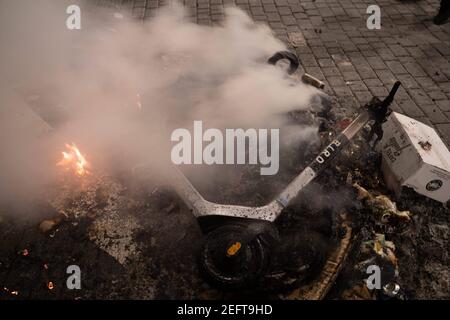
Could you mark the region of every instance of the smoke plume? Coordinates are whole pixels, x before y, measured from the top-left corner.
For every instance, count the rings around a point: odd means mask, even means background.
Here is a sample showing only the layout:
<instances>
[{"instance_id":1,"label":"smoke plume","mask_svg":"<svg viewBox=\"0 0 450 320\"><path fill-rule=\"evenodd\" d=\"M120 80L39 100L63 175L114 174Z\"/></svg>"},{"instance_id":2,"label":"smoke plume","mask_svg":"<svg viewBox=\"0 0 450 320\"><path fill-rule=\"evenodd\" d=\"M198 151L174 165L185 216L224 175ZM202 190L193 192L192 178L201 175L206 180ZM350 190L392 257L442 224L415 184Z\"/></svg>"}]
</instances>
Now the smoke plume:
<instances>
[{"instance_id":1,"label":"smoke plume","mask_svg":"<svg viewBox=\"0 0 450 320\"><path fill-rule=\"evenodd\" d=\"M185 8L175 3L160 11L157 16L142 23L110 10L96 10L94 14L81 2L82 30L67 30L66 25L66 7L75 1L24 0L20 1L0 0L0 87L0 201L18 202L38 195L46 186L54 181L58 169L55 165L66 143L74 142L86 156L94 168L109 170L128 169L140 163L162 163L170 161L170 131L179 127L192 128L193 120L202 120L207 127L224 128L285 128L290 143L315 136L315 129L288 126L284 114L289 111L306 108L315 90L288 79L284 70L268 65L266 59L277 51L286 49L266 25L254 23L244 12L236 8L228 8L221 26L200 26L188 20Z\"/></svg>"}]
</instances>

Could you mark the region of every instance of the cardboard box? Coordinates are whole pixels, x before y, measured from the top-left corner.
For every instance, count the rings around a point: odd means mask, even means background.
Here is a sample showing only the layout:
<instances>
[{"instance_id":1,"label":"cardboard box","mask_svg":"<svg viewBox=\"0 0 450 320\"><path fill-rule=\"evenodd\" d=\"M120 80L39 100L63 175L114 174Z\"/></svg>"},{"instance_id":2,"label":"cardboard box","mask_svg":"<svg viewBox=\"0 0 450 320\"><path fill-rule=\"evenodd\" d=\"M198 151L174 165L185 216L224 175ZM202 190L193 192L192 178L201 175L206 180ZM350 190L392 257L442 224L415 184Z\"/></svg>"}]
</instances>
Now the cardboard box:
<instances>
[{"instance_id":1,"label":"cardboard box","mask_svg":"<svg viewBox=\"0 0 450 320\"><path fill-rule=\"evenodd\" d=\"M381 142L382 162L382 169L388 187L393 190L399 195L403 186L407 186L412 188L417 192L445 204L450 200L450 152L434 129L418 121L401 114L394 112L388 118L388 119L383 125L383 138Z\"/></svg>"}]
</instances>

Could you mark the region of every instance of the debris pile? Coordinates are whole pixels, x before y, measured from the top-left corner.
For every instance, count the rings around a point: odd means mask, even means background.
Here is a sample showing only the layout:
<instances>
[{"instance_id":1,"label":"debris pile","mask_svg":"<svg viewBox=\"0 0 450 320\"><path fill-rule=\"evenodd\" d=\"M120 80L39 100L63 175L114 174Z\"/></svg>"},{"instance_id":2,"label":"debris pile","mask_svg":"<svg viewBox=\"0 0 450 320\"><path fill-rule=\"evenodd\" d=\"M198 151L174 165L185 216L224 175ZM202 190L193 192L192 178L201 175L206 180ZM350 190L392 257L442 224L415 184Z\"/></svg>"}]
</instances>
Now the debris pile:
<instances>
[{"instance_id":1,"label":"debris pile","mask_svg":"<svg viewBox=\"0 0 450 320\"><path fill-rule=\"evenodd\" d=\"M0 248L0 280L6 279L12 283L0 283L9 297L22 293L26 297L41 298L50 294L79 299L62 291L57 283L68 264L80 264L82 270L97 270L88 274L81 298L221 298L255 297L288 298L324 298L336 279L336 284L328 294L327 298L356 299L416 298L426 297L444 298L449 296L449 213L441 204L411 192L402 192L402 198L396 201L381 177L381 155L368 147L366 130L336 160L333 166L325 170L286 210L276 222L281 238L280 245L274 257L275 266L262 286L231 293L221 292L204 281L196 262L196 255L202 243L202 235L195 219L176 195L159 187L144 185L123 178L131 172L109 177L94 169L89 174L63 178L47 195L54 214L34 224L32 229L13 225L8 221L0 223L0 236L12 243L15 239L21 243L20 259L10 258L8 248ZM351 110L332 110L327 105L323 108L290 112L287 116L294 126L307 126L318 129L318 138L300 142L296 148L282 144L280 151L280 172L275 176L261 176L257 166L245 165L218 169L213 166L190 170L188 176L201 193L209 200L224 203L247 205L259 205L271 199L315 157L317 153L351 122ZM27 291L26 284L15 281L11 276L18 273L28 276L32 266L46 269L37 289ZM379 266L381 277L379 288L368 288L368 271L371 266ZM55 253L64 251L70 245L69 251L56 258ZM27 234L26 239L20 239L20 234ZM59 277L51 273L59 269ZM208 183L204 182L205 176L210 177Z\"/></svg>"},{"instance_id":2,"label":"debris pile","mask_svg":"<svg viewBox=\"0 0 450 320\"><path fill-rule=\"evenodd\" d=\"M344 299L393 299L445 298L450 296L450 271L448 267L450 246L449 237L449 210L438 202L425 197L407 188L402 191L401 195L394 203L395 194L391 193L382 178L381 165L381 154L365 150L362 144L362 152L366 152L362 162L356 159L352 164L357 170L350 171L347 183L351 183L355 191L355 197L359 204L353 214L354 228L359 230L358 243L345 269L339 277L336 285L330 297ZM368 272L368 267L372 265L380 266L381 284L380 289L369 289L366 282L372 273ZM439 235L433 240L437 228Z\"/></svg>"}]
</instances>

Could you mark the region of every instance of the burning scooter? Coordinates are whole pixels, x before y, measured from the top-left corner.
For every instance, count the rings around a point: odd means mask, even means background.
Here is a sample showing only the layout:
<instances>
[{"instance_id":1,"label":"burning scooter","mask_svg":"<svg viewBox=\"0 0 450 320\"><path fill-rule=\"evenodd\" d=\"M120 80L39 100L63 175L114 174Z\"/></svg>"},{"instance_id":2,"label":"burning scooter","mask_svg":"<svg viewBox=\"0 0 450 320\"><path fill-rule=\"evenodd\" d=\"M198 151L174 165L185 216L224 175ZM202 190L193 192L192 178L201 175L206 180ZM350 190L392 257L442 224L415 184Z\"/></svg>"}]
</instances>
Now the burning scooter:
<instances>
[{"instance_id":1,"label":"burning scooter","mask_svg":"<svg viewBox=\"0 0 450 320\"><path fill-rule=\"evenodd\" d=\"M318 176L343 149L362 128L368 124L371 125L370 140L376 133L377 137L375 143L382 138L382 124L390 113L389 107L401 83L397 81L387 97L382 101L375 97L366 105L355 119L281 192L270 202L266 206L254 207L220 204L206 201L185 176L176 168L170 169L169 180L171 186L187 205L197 219L206 237L200 256L201 265L208 277L216 283L226 287L240 287L245 286L266 275L271 265L271 253L277 246L279 242L279 236L274 222L295 197ZM278 52L267 61L271 64L275 64L280 60L288 60L290 64L287 73L292 74L299 66L298 58L290 52ZM302 80L322 89L321 82L308 75L304 75Z\"/></svg>"}]
</instances>

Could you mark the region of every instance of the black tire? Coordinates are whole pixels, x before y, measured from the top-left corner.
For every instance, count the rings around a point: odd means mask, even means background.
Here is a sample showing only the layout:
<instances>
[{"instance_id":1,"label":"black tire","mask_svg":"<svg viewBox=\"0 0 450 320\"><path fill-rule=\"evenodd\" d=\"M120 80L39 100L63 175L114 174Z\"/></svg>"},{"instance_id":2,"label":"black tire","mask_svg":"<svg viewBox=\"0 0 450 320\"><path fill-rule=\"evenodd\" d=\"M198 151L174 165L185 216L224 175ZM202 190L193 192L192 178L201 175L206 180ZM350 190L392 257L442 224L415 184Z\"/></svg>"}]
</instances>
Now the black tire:
<instances>
[{"instance_id":1,"label":"black tire","mask_svg":"<svg viewBox=\"0 0 450 320\"><path fill-rule=\"evenodd\" d=\"M255 283L265 275L270 265L270 253L272 244L277 238L276 230L270 230L263 232L253 234L247 223L234 223L218 227L209 233L207 236L200 255L200 262L202 269L208 281L213 285L221 288L230 290L244 288L249 286ZM227 249L234 243L239 241L243 245L235 256L231 256L227 255Z\"/></svg>"}]
</instances>

